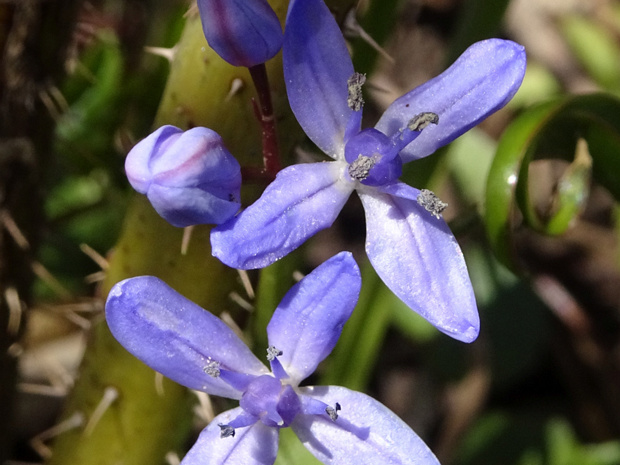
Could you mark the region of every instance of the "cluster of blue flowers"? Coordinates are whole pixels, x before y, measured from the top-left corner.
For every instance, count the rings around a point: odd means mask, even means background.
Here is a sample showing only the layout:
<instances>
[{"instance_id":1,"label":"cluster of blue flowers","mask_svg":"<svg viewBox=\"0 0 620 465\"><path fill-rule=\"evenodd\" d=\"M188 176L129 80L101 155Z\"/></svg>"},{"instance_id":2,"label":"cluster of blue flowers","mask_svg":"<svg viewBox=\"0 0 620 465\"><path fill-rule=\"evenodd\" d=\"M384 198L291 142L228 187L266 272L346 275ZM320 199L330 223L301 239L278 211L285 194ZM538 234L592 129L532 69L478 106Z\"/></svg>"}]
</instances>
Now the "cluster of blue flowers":
<instances>
[{"instance_id":1,"label":"cluster of blue flowers","mask_svg":"<svg viewBox=\"0 0 620 465\"><path fill-rule=\"evenodd\" d=\"M403 164L430 155L506 104L518 89L525 71L524 47L506 40L492 39L473 44L447 71L394 101L373 128L361 129L364 76L355 72L339 27L322 0L291 0L284 33L275 14L265 0L198 0L206 41L221 57L233 65L254 67L273 57L282 47L285 79L290 106L307 136L334 161L294 165L281 170L257 201L239 213L240 167L225 147L220 136L205 127L185 131L169 126L162 127L134 147L126 159L126 171L133 188L147 196L158 213L176 227L207 223L219 225L211 233L212 253L227 265L241 269L263 268L290 253L316 232L331 226L351 193L357 191L366 212L367 233L366 250L370 261L385 284L403 301L444 333L464 342L472 342L479 333L479 315L462 253L441 215L447 205L427 189L419 190L399 181ZM279 428L291 426L305 446L324 464L436 464L438 460L414 432L383 405L365 395L342 387L299 387L332 350L357 301L361 285L359 270L350 253L343 252L328 260L292 288L275 311L268 328L267 368L224 323L177 293L156 277L135 277L117 284L111 291L105 309L111 332L131 353L156 370L187 387L241 401L239 407L219 415L201 434L182 464L273 464L277 453Z\"/></svg>"}]
</instances>

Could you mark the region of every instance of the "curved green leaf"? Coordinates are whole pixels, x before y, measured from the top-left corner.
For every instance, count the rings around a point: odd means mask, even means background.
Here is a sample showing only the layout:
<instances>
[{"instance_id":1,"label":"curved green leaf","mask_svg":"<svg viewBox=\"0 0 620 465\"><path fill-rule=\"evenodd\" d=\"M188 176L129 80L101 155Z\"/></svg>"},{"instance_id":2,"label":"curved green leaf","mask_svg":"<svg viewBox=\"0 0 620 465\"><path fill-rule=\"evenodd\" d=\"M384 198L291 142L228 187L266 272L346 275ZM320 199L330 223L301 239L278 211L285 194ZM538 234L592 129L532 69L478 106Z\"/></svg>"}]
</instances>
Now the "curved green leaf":
<instances>
[{"instance_id":1,"label":"curved green leaf","mask_svg":"<svg viewBox=\"0 0 620 465\"><path fill-rule=\"evenodd\" d=\"M594 180L608 189L616 199L620 199L620 110L620 100L608 94L593 94L570 97L537 106L525 112L508 127L498 144L497 152L489 173L486 189L485 225L491 245L501 262L513 270L518 268L512 245L513 229L521 219L526 226L547 234L562 234L580 211L589 189L589 167L580 162L568 171L557 186L555 197L555 209L546 217L541 217L530 200L528 190L528 172L530 162L536 158L553 158L573 161L577 140L584 139L587 143L592 160L592 173Z\"/></svg>"}]
</instances>

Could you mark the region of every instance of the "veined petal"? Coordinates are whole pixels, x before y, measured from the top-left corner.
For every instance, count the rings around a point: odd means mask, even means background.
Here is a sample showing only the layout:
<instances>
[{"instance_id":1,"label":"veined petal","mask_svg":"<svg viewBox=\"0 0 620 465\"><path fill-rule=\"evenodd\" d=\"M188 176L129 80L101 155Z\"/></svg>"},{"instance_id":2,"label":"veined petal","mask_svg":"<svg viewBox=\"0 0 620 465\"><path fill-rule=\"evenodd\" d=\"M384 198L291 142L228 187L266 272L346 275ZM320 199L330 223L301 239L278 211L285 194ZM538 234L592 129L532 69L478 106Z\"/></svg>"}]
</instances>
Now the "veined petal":
<instances>
[{"instance_id":1,"label":"veined petal","mask_svg":"<svg viewBox=\"0 0 620 465\"><path fill-rule=\"evenodd\" d=\"M182 135L182 130L176 127L170 125L166 125L159 128L148 136L136 144L129 153L125 161L125 168L128 179L133 188L140 193L145 194L152 181L153 175L151 165L153 158L159 156L166 151L164 149L174 143Z\"/></svg>"},{"instance_id":2,"label":"veined petal","mask_svg":"<svg viewBox=\"0 0 620 465\"><path fill-rule=\"evenodd\" d=\"M436 218L408 195L419 191L403 184L401 189L408 198L398 197L367 188L358 191L365 210L367 227L366 250L371 263L383 281L400 299L444 333L464 342L472 342L479 333L479 318L475 298L462 252L453 235L442 218Z\"/></svg>"},{"instance_id":3,"label":"veined petal","mask_svg":"<svg viewBox=\"0 0 620 465\"><path fill-rule=\"evenodd\" d=\"M278 448L278 428L268 427L259 421L250 426L235 429L235 436L220 437L221 428L217 425L221 424L226 425L244 412L240 407L225 412L217 416L201 433L197 441L183 459L180 465L272 465L275 461Z\"/></svg>"},{"instance_id":4,"label":"veined petal","mask_svg":"<svg viewBox=\"0 0 620 465\"><path fill-rule=\"evenodd\" d=\"M218 318L187 299L156 277L142 276L124 280L116 284L110 292L106 304L106 319L112 334L127 350L150 367L175 381L192 389L204 391L210 394L239 399L243 393L228 385L220 378L214 378L204 371L214 361L220 368L239 373L259 376L269 372L227 325Z\"/></svg>"},{"instance_id":5,"label":"veined petal","mask_svg":"<svg viewBox=\"0 0 620 465\"><path fill-rule=\"evenodd\" d=\"M342 179L346 164L342 161L293 165L279 172L276 178L267 188L259 199L233 219L213 229L211 234L212 254L229 266L240 269L262 268L285 256L318 231L331 226L353 189L354 184Z\"/></svg>"},{"instance_id":6,"label":"veined petal","mask_svg":"<svg viewBox=\"0 0 620 465\"><path fill-rule=\"evenodd\" d=\"M197 0L204 33L208 43L221 57L232 65L248 67L263 63L274 56L281 48L283 37L281 25L277 16L266 0Z\"/></svg>"},{"instance_id":7,"label":"veined petal","mask_svg":"<svg viewBox=\"0 0 620 465\"><path fill-rule=\"evenodd\" d=\"M340 336L343 327L350 316L357 302L361 286L360 272L351 253L342 252L323 263L293 287L288 292L275 311L267 329L270 346L274 346L283 353L278 358L284 368L294 382L298 383L314 372L319 363L331 352Z\"/></svg>"},{"instance_id":8,"label":"veined petal","mask_svg":"<svg viewBox=\"0 0 620 465\"><path fill-rule=\"evenodd\" d=\"M169 187L151 183L147 196L153 207L164 219L174 226L179 227L202 224L221 224L234 216L239 209L241 204L235 200L234 194L230 195L233 200L217 194L222 190L208 184L197 187Z\"/></svg>"},{"instance_id":9,"label":"veined petal","mask_svg":"<svg viewBox=\"0 0 620 465\"><path fill-rule=\"evenodd\" d=\"M386 407L367 395L337 386L314 386L300 389L301 393L332 406L338 403L343 408L338 413L338 419L332 420L326 416L299 414L291 426L306 448L311 452L325 465L374 465L378 464L439 465L438 461L430 449L415 433L411 428Z\"/></svg>"},{"instance_id":10,"label":"veined petal","mask_svg":"<svg viewBox=\"0 0 620 465\"><path fill-rule=\"evenodd\" d=\"M326 153L336 159L343 159L345 129L353 111L347 104L348 90L347 81L353 75L354 69L341 32L335 20L323 0L296 0L291 3L286 24L283 47L283 67L289 103L298 121L306 133L315 144Z\"/></svg>"},{"instance_id":11,"label":"veined petal","mask_svg":"<svg viewBox=\"0 0 620 465\"><path fill-rule=\"evenodd\" d=\"M511 41L496 39L489 39L472 45L443 73L399 98L390 105L376 125L377 129L388 135L394 134L402 128L416 115L423 112L433 112L439 116L438 124L426 127L415 141L400 152L404 163L427 156L440 147L450 142L505 105L515 94L521 83L525 72L526 58L524 47Z\"/></svg>"},{"instance_id":12,"label":"veined petal","mask_svg":"<svg viewBox=\"0 0 620 465\"><path fill-rule=\"evenodd\" d=\"M226 148L222 139L216 132L204 127L196 127L181 133L179 137L167 144L165 149L160 149L150 162L150 167L155 183L173 187L192 187L204 184L210 184L217 186L239 185L241 180L239 164Z\"/></svg>"}]
</instances>

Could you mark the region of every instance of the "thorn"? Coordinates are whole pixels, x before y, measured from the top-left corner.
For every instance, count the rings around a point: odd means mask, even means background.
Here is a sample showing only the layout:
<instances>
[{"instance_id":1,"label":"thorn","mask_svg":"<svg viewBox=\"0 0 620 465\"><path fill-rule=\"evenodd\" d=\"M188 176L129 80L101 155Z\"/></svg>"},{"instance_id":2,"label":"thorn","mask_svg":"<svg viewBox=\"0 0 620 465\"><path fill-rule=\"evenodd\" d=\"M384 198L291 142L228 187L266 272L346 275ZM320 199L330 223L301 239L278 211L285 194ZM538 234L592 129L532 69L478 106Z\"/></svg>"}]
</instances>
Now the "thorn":
<instances>
[{"instance_id":1,"label":"thorn","mask_svg":"<svg viewBox=\"0 0 620 465\"><path fill-rule=\"evenodd\" d=\"M5 289L4 296L9 312L7 327L7 332L12 336L16 336L20 329L23 311L22 304L17 291L15 287L10 286Z\"/></svg>"},{"instance_id":2,"label":"thorn","mask_svg":"<svg viewBox=\"0 0 620 465\"><path fill-rule=\"evenodd\" d=\"M170 63L172 63L176 55L177 49L176 45L171 48L157 47L145 46L144 51L153 55L162 57L166 59Z\"/></svg>"},{"instance_id":3,"label":"thorn","mask_svg":"<svg viewBox=\"0 0 620 465\"><path fill-rule=\"evenodd\" d=\"M389 55L361 26L358 21L355 14L356 13L355 8L351 8L345 17L344 28L345 35L351 38L360 38L369 45L377 52L387 60L390 64L394 64L395 62L394 58Z\"/></svg>"},{"instance_id":4,"label":"thorn","mask_svg":"<svg viewBox=\"0 0 620 465\"><path fill-rule=\"evenodd\" d=\"M189 245L194 228L193 224L192 226L185 227L183 230L183 234L181 246L181 253L182 255L186 255Z\"/></svg>"},{"instance_id":5,"label":"thorn","mask_svg":"<svg viewBox=\"0 0 620 465\"><path fill-rule=\"evenodd\" d=\"M249 312L253 312L254 308L252 304L239 295L237 292L233 291L229 294L229 297L232 301L236 303L245 310Z\"/></svg>"},{"instance_id":6,"label":"thorn","mask_svg":"<svg viewBox=\"0 0 620 465\"><path fill-rule=\"evenodd\" d=\"M0 221L9 234L20 248L25 251L30 249L29 243L27 239L13 219L8 210L2 209L0 212Z\"/></svg>"},{"instance_id":7,"label":"thorn","mask_svg":"<svg viewBox=\"0 0 620 465\"><path fill-rule=\"evenodd\" d=\"M47 397L59 398L63 397L67 395L68 391L67 389L59 385L52 385L28 383L19 383L17 386L18 391L24 393L39 395Z\"/></svg>"},{"instance_id":8,"label":"thorn","mask_svg":"<svg viewBox=\"0 0 620 465\"><path fill-rule=\"evenodd\" d=\"M40 262L34 261L31 264L32 269L36 276L46 283L53 291L61 297L67 298L71 297L71 292L64 287Z\"/></svg>"},{"instance_id":9,"label":"thorn","mask_svg":"<svg viewBox=\"0 0 620 465\"><path fill-rule=\"evenodd\" d=\"M224 310L220 315L220 319L230 327L241 340L245 341L247 340L242 330L237 324L229 313Z\"/></svg>"},{"instance_id":10,"label":"thorn","mask_svg":"<svg viewBox=\"0 0 620 465\"><path fill-rule=\"evenodd\" d=\"M105 388L103 395L101 400L93 412L85 428L84 427L83 435L87 437L90 436L106 411L107 411L114 401L118 398L119 394L117 389L111 386Z\"/></svg>"},{"instance_id":11,"label":"thorn","mask_svg":"<svg viewBox=\"0 0 620 465\"><path fill-rule=\"evenodd\" d=\"M92 273L84 277L84 282L88 284L92 284L96 283L101 282L105 279L106 275L105 271L97 271L99 272Z\"/></svg>"},{"instance_id":12,"label":"thorn","mask_svg":"<svg viewBox=\"0 0 620 465\"><path fill-rule=\"evenodd\" d=\"M229 92L228 93L224 100L226 102L230 101L234 96L238 94L244 89L245 85L244 81L240 78L236 78L232 80Z\"/></svg>"},{"instance_id":13,"label":"thorn","mask_svg":"<svg viewBox=\"0 0 620 465\"><path fill-rule=\"evenodd\" d=\"M155 389L158 396L163 397L165 393L164 390L164 386L163 384L164 378L163 374L159 373L160 372L155 372Z\"/></svg>"},{"instance_id":14,"label":"thorn","mask_svg":"<svg viewBox=\"0 0 620 465\"><path fill-rule=\"evenodd\" d=\"M172 451L170 451L165 455L165 459L168 464L169 465L180 465L181 462L179 457L177 453Z\"/></svg>"},{"instance_id":15,"label":"thorn","mask_svg":"<svg viewBox=\"0 0 620 465\"><path fill-rule=\"evenodd\" d=\"M194 413L206 424L210 423L214 419L215 415L211 401L209 395L204 392L192 390L193 394L197 397L199 404L194 407Z\"/></svg>"},{"instance_id":16,"label":"thorn","mask_svg":"<svg viewBox=\"0 0 620 465\"><path fill-rule=\"evenodd\" d=\"M86 243L81 243L80 246L81 251L97 264L102 270L107 270L109 266L108 261L100 254Z\"/></svg>"},{"instance_id":17,"label":"thorn","mask_svg":"<svg viewBox=\"0 0 620 465\"><path fill-rule=\"evenodd\" d=\"M44 441L51 439L63 433L82 426L84 422L84 415L80 412L75 412L72 416L63 421L40 433L31 439L30 442L31 447L44 459L49 459L52 455L52 450L44 444Z\"/></svg>"},{"instance_id":18,"label":"thorn","mask_svg":"<svg viewBox=\"0 0 620 465\"><path fill-rule=\"evenodd\" d=\"M254 299L255 297L255 293L253 288L248 274L246 270L244 270L236 269L239 274L242 284L247 295L250 299Z\"/></svg>"}]
</instances>

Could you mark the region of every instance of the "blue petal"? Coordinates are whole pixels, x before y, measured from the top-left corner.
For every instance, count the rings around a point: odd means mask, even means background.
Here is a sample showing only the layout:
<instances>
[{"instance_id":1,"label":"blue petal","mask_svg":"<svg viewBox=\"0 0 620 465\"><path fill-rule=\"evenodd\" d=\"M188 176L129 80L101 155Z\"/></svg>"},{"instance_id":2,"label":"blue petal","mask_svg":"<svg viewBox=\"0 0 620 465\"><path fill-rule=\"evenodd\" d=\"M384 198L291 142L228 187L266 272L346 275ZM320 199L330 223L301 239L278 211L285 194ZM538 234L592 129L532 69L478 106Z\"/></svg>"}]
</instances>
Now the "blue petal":
<instances>
[{"instance_id":1,"label":"blue petal","mask_svg":"<svg viewBox=\"0 0 620 465\"><path fill-rule=\"evenodd\" d=\"M202 127L197 127L184 132L172 126L164 126L136 145L128 154L125 165L128 177L133 187L141 193L146 194L156 211L171 224L178 227L200 224L220 224L231 218L239 209L241 177L239 164L226 148L220 136L212 130Z\"/></svg>"},{"instance_id":2,"label":"blue petal","mask_svg":"<svg viewBox=\"0 0 620 465\"><path fill-rule=\"evenodd\" d=\"M257 201L230 221L213 229L211 234L212 254L229 266L240 269L262 268L285 256L318 231L331 226L353 189L354 183L342 180L346 164L342 162L330 162L294 165L282 170Z\"/></svg>"},{"instance_id":3,"label":"blue petal","mask_svg":"<svg viewBox=\"0 0 620 465\"><path fill-rule=\"evenodd\" d=\"M180 227L202 224L221 224L233 217L240 207L240 202L225 199L211 193L212 186L208 185L191 188L168 187L152 184L147 193L149 201L160 216L173 226Z\"/></svg>"},{"instance_id":4,"label":"blue petal","mask_svg":"<svg viewBox=\"0 0 620 465\"><path fill-rule=\"evenodd\" d=\"M450 142L505 105L517 91L525 74L526 60L525 51L522 46L513 42L499 39L490 39L472 44L452 66L438 76L401 97L391 104L375 127L389 136L394 134L401 129L416 115L423 112L432 112L438 114L439 122L424 129L418 138L400 152L404 162L424 157L432 153L438 148Z\"/></svg>"},{"instance_id":5,"label":"blue petal","mask_svg":"<svg viewBox=\"0 0 620 465\"><path fill-rule=\"evenodd\" d=\"M219 362L221 368L243 374L258 376L269 372L227 325L213 315L179 294L158 278L150 276L142 276L118 282L110 291L106 304L106 319L112 334L127 350L150 367L175 381L192 389L204 391L210 394L239 399L243 393L228 385L220 378L214 378L204 371L210 361Z\"/></svg>"},{"instance_id":6,"label":"blue petal","mask_svg":"<svg viewBox=\"0 0 620 465\"><path fill-rule=\"evenodd\" d=\"M287 19L283 47L283 67L289 102L298 121L311 140L322 150L335 159L343 159L343 141L347 124L353 112L347 104L348 91L347 82L354 72L352 63L341 32L335 20L323 0L296 0L291 3Z\"/></svg>"},{"instance_id":7,"label":"blue petal","mask_svg":"<svg viewBox=\"0 0 620 465\"><path fill-rule=\"evenodd\" d=\"M134 146L127 156L125 162L125 170L129 181L133 188L140 193L145 194L153 179L151 164L153 157L162 152L164 148L168 146L179 138L183 131L176 127L170 125L166 125L161 127L139 142Z\"/></svg>"},{"instance_id":8,"label":"blue petal","mask_svg":"<svg viewBox=\"0 0 620 465\"><path fill-rule=\"evenodd\" d=\"M221 57L232 65L249 67L265 62L274 56L281 48L283 37L282 30L278 17L269 5L266 0L198 0L198 4L204 33L208 43Z\"/></svg>"},{"instance_id":9,"label":"blue petal","mask_svg":"<svg viewBox=\"0 0 620 465\"><path fill-rule=\"evenodd\" d=\"M278 358L294 383L298 383L314 372L319 363L331 352L339 338L343 327L350 316L357 302L361 285L361 278L359 270L351 253L342 252L323 263L301 281L291 288L275 311L267 329L270 346L274 346L283 353Z\"/></svg>"},{"instance_id":10,"label":"blue petal","mask_svg":"<svg viewBox=\"0 0 620 465\"><path fill-rule=\"evenodd\" d=\"M278 448L278 429L266 426L260 422L247 427L235 429L234 437L220 437L221 428L217 425L222 424L227 425L244 411L240 408L236 408L218 415L201 433L197 441L183 459L180 465L272 465L275 461Z\"/></svg>"},{"instance_id":11,"label":"blue petal","mask_svg":"<svg viewBox=\"0 0 620 465\"><path fill-rule=\"evenodd\" d=\"M466 342L471 342L478 336L480 323L475 298L462 253L453 235L442 218L436 218L416 202L418 190L400 183L394 191L408 198L397 197L368 188L358 191L365 209L367 227L366 250L371 263L385 284L405 303L439 329L454 338Z\"/></svg>"},{"instance_id":12,"label":"blue petal","mask_svg":"<svg viewBox=\"0 0 620 465\"><path fill-rule=\"evenodd\" d=\"M306 448L311 452L325 465L374 465L378 464L407 465L439 465L437 458L419 436L405 423L386 407L367 395L337 386L314 386L300 389L301 394L315 399L333 407L338 402L342 407L336 420L332 420L325 415L298 415L291 426Z\"/></svg>"}]
</instances>

